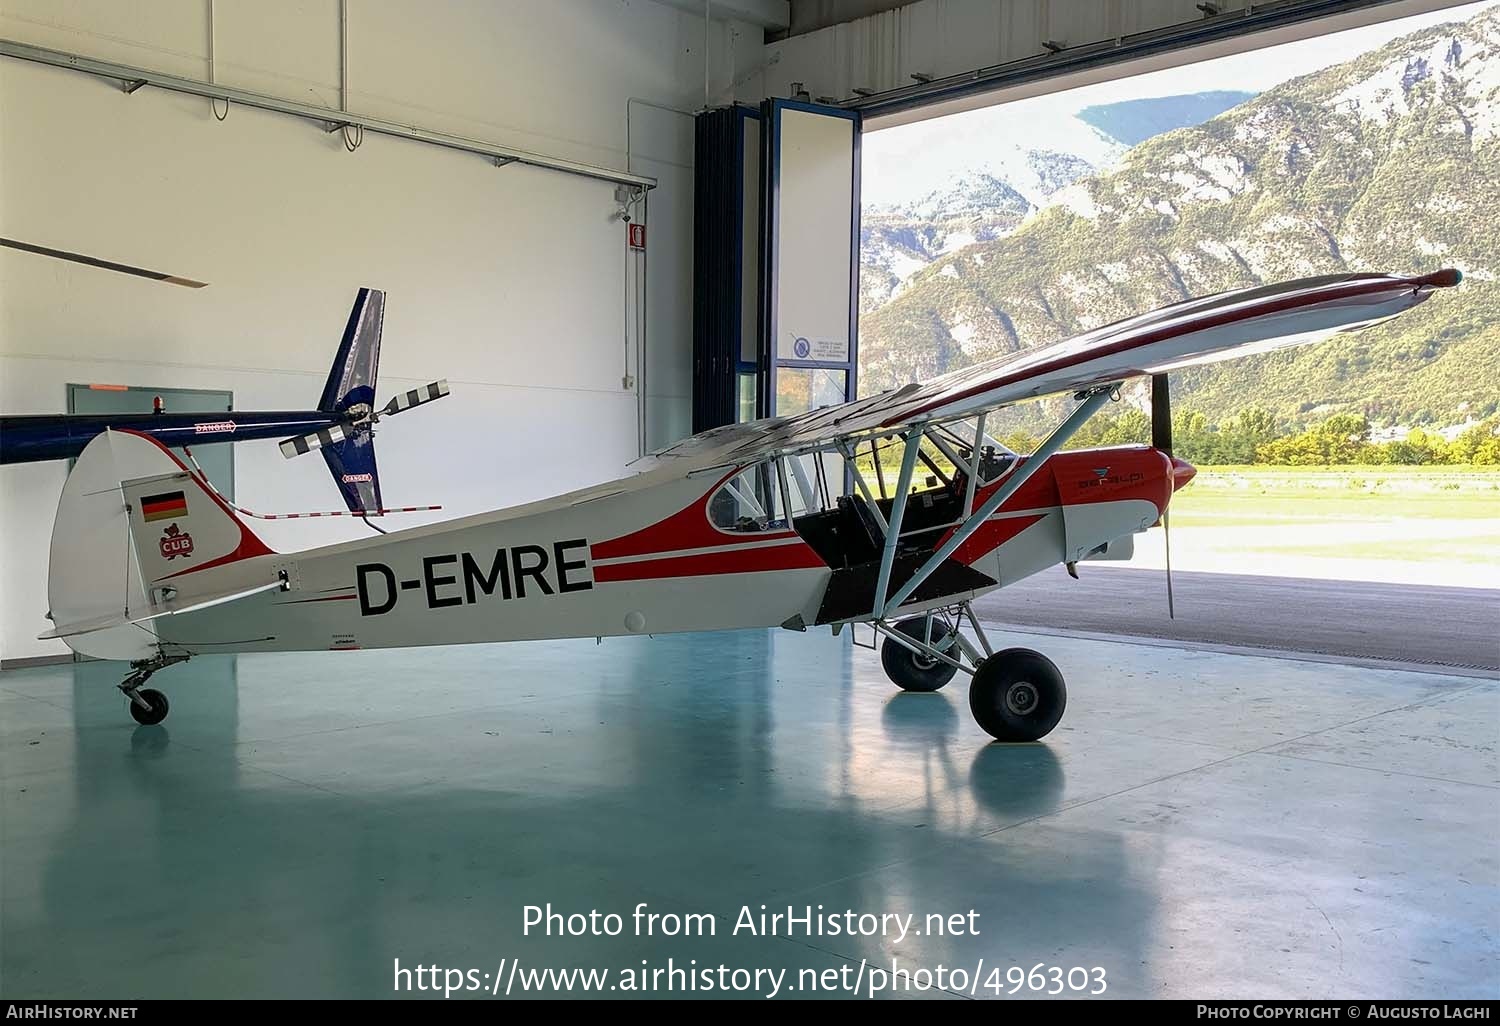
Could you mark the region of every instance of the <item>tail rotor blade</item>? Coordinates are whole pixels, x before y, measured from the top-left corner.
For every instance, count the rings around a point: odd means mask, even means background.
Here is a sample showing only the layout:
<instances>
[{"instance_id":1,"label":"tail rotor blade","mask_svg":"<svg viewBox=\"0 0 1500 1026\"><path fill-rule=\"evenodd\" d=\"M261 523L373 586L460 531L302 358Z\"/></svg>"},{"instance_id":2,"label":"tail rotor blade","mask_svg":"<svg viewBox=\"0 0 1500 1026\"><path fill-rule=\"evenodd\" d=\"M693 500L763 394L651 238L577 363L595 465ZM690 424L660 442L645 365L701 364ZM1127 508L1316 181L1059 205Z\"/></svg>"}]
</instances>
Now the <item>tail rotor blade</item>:
<instances>
[{"instance_id":1,"label":"tail rotor blade","mask_svg":"<svg viewBox=\"0 0 1500 1026\"><path fill-rule=\"evenodd\" d=\"M284 457L290 459L314 450L337 444L348 439L351 435L344 425L336 424L327 428L284 440L279 444Z\"/></svg>"},{"instance_id":2,"label":"tail rotor blade","mask_svg":"<svg viewBox=\"0 0 1500 1026\"><path fill-rule=\"evenodd\" d=\"M381 411L381 416L390 416L449 395L450 391L448 382L444 379L410 391L394 396Z\"/></svg>"}]
</instances>

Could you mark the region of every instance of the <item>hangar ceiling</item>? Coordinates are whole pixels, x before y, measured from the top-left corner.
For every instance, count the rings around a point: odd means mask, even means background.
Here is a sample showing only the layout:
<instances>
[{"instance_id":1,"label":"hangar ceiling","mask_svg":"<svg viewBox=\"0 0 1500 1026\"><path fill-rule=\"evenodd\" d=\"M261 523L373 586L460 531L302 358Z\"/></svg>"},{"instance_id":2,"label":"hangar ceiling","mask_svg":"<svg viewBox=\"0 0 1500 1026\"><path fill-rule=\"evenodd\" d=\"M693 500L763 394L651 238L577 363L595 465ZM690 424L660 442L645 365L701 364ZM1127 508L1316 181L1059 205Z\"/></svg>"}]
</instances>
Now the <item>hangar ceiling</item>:
<instances>
[{"instance_id":1,"label":"hangar ceiling","mask_svg":"<svg viewBox=\"0 0 1500 1026\"><path fill-rule=\"evenodd\" d=\"M901 7L912 0L790 0L789 25L784 31L774 34L768 33L768 39L773 39L805 34L823 28Z\"/></svg>"},{"instance_id":2,"label":"hangar ceiling","mask_svg":"<svg viewBox=\"0 0 1500 1026\"><path fill-rule=\"evenodd\" d=\"M766 89L768 96L806 94L812 99L861 110L872 127L884 127L1262 47L1457 5L1461 0L1281 0L1262 4L1239 0L1107 0L1089 4L1049 0L791 0L789 31L767 44Z\"/></svg>"}]
</instances>

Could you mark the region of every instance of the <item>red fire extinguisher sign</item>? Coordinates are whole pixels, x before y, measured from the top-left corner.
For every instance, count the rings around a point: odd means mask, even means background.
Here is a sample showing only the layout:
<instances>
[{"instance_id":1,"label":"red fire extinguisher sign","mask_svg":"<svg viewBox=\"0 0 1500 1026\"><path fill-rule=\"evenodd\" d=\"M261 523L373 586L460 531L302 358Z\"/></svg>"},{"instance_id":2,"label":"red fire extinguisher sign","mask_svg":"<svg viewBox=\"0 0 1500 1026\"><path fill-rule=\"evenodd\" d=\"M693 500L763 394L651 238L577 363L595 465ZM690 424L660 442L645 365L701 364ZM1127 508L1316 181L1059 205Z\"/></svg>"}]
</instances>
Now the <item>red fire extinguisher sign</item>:
<instances>
[{"instance_id":1,"label":"red fire extinguisher sign","mask_svg":"<svg viewBox=\"0 0 1500 1026\"><path fill-rule=\"evenodd\" d=\"M633 250L642 251L646 250L646 225L639 223L632 223L628 226L628 240L629 248Z\"/></svg>"}]
</instances>

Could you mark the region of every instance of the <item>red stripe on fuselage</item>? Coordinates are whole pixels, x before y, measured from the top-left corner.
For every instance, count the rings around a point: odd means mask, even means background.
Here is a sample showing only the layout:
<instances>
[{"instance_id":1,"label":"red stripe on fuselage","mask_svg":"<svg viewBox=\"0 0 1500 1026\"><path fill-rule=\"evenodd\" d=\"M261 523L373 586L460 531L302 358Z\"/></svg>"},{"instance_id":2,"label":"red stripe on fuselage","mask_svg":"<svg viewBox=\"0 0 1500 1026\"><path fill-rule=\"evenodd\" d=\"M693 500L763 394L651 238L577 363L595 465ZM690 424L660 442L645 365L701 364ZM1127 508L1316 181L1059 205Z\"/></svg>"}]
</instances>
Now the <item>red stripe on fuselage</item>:
<instances>
[{"instance_id":1,"label":"red stripe on fuselage","mask_svg":"<svg viewBox=\"0 0 1500 1026\"><path fill-rule=\"evenodd\" d=\"M1049 458L1046 465L1030 477L998 511L997 518L986 522L956 550L953 558L970 565L1042 518L1042 513L1032 517L1003 517L1008 512L1118 501L1142 500L1152 503L1158 514L1165 511L1173 491L1172 463L1164 452L1150 447L1124 447L1060 452ZM1003 485L1009 474L978 490L975 505L981 505ZM944 533L943 542L956 531L956 527Z\"/></svg>"},{"instance_id":2,"label":"red stripe on fuselage","mask_svg":"<svg viewBox=\"0 0 1500 1026\"><path fill-rule=\"evenodd\" d=\"M784 544L720 552L642 560L628 563L593 566L594 582L599 583L802 569L828 568L812 549L804 544Z\"/></svg>"},{"instance_id":3,"label":"red stripe on fuselage","mask_svg":"<svg viewBox=\"0 0 1500 1026\"><path fill-rule=\"evenodd\" d=\"M1042 520L1046 514L1037 513L995 518L985 522L955 550L952 558L964 564L969 565L1016 537L1025 529Z\"/></svg>"},{"instance_id":4,"label":"red stripe on fuselage","mask_svg":"<svg viewBox=\"0 0 1500 1026\"><path fill-rule=\"evenodd\" d=\"M708 502L724 482L742 471L735 470L721 478L700 497L683 509L654 524L623 536L591 545L591 555L594 560L610 559L696 549L741 545L747 542L764 542L784 540L798 537L793 530L758 533L725 532L715 528L709 520L707 510Z\"/></svg>"}]
</instances>

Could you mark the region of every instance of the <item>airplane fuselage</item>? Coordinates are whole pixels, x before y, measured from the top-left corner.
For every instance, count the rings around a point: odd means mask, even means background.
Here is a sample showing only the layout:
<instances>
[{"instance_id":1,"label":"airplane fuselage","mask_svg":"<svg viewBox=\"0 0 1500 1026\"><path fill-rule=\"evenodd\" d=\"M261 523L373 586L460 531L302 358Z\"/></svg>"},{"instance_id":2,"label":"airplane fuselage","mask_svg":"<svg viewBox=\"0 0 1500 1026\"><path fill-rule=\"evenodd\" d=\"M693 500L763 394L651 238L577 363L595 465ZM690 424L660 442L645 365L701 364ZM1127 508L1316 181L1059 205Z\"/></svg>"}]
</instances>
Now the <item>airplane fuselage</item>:
<instances>
[{"instance_id":1,"label":"airplane fuselage","mask_svg":"<svg viewBox=\"0 0 1500 1026\"><path fill-rule=\"evenodd\" d=\"M807 517L749 532L724 530L710 518L709 504L733 472L716 472L640 485L634 479L603 485L542 503L300 553L255 555L202 570L185 558L155 584L191 591L199 574L211 574L217 588L254 584L285 572L290 589L154 622L160 640L193 652L375 648L838 623L871 619L875 605L870 553L809 544ZM1148 446L1059 453L1051 458L952 556L950 572L913 596L900 613L952 604L1024 578L1057 562L1120 557L1119 542L1157 522L1187 466ZM952 488L914 492L911 507L931 511L899 558L892 588L961 521ZM977 488L976 505L1004 481L1004 476ZM91 637L75 639L84 651Z\"/></svg>"}]
</instances>

